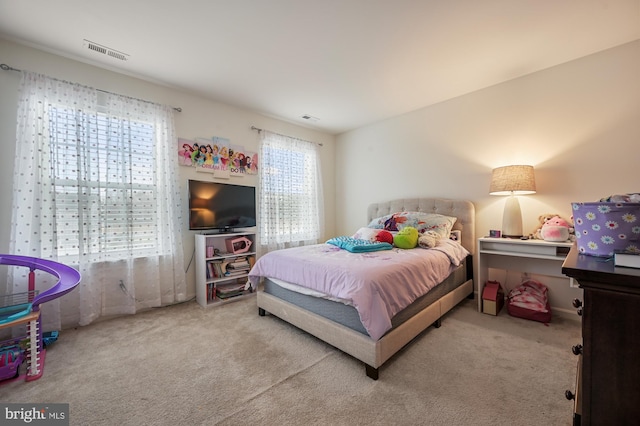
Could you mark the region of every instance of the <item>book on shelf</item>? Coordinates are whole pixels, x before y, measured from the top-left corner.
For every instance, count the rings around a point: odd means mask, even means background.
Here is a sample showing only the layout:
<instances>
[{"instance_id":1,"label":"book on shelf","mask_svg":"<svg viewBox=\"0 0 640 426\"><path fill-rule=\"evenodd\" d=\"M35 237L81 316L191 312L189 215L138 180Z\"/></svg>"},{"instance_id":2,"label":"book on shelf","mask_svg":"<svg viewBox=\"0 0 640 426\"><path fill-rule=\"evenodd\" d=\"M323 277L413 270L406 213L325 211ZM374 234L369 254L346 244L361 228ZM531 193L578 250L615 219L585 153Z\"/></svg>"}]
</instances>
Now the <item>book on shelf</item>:
<instances>
[{"instance_id":1,"label":"book on shelf","mask_svg":"<svg viewBox=\"0 0 640 426\"><path fill-rule=\"evenodd\" d=\"M242 293L244 292L244 286L239 286L241 287L236 287L228 289L226 289L218 288L216 292L217 296L220 297Z\"/></svg>"},{"instance_id":2,"label":"book on shelf","mask_svg":"<svg viewBox=\"0 0 640 426\"><path fill-rule=\"evenodd\" d=\"M237 292L227 293L221 294L223 293L218 294L218 298L223 300L235 297L240 296L245 293L243 291L239 291Z\"/></svg>"},{"instance_id":3,"label":"book on shelf","mask_svg":"<svg viewBox=\"0 0 640 426\"><path fill-rule=\"evenodd\" d=\"M246 264L242 263L231 263L227 265L227 270L232 269L238 270L239 269L250 269L250 266L247 262Z\"/></svg>"},{"instance_id":4,"label":"book on shelf","mask_svg":"<svg viewBox=\"0 0 640 426\"><path fill-rule=\"evenodd\" d=\"M230 262L226 265L226 269L224 275L227 276L232 276L236 275L247 274L251 268L248 259L244 258L238 258Z\"/></svg>"},{"instance_id":5,"label":"book on shelf","mask_svg":"<svg viewBox=\"0 0 640 426\"><path fill-rule=\"evenodd\" d=\"M218 263L215 261L210 261L208 262L207 263L207 278L210 279L212 278L216 278L220 276Z\"/></svg>"},{"instance_id":6,"label":"book on shelf","mask_svg":"<svg viewBox=\"0 0 640 426\"><path fill-rule=\"evenodd\" d=\"M243 257L241 258L237 258L228 263L231 265L240 266L245 266L243 265L249 266L249 261L247 260L248 259Z\"/></svg>"},{"instance_id":7,"label":"book on shelf","mask_svg":"<svg viewBox=\"0 0 640 426\"><path fill-rule=\"evenodd\" d=\"M640 251L627 251L618 251L614 252L614 264L615 266L636 268L640 268Z\"/></svg>"},{"instance_id":8,"label":"book on shelf","mask_svg":"<svg viewBox=\"0 0 640 426\"><path fill-rule=\"evenodd\" d=\"M211 260L207 262L207 279L222 278L226 276L227 268L230 262L219 260Z\"/></svg>"},{"instance_id":9,"label":"book on shelf","mask_svg":"<svg viewBox=\"0 0 640 426\"><path fill-rule=\"evenodd\" d=\"M214 285L212 284L207 284L207 299L208 301L212 301L216 299L216 289Z\"/></svg>"},{"instance_id":10,"label":"book on shelf","mask_svg":"<svg viewBox=\"0 0 640 426\"><path fill-rule=\"evenodd\" d=\"M248 271L228 271L225 273L225 277L246 276Z\"/></svg>"},{"instance_id":11,"label":"book on shelf","mask_svg":"<svg viewBox=\"0 0 640 426\"><path fill-rule=\"evenodd\" d=\"M247 272L251 269L247 266L248 267L235 267L227 266L225 273L236 272Z\"/></svg>"},{"instance_id":12,"label":"book on shelf","mask_svg":"<svg viewBox=\"0 0 640 426\"><path fill-rule=\"evenodd\" d=\"M227 267L234 268L249 268L250 266L250 264L248 262L244 261L242 262L229 262L227 266Z\"/></svg>"},{"instance_id":13,"label":"book on shelf","mask_svg":"<svg viewBox=\"0 0 640 426\"><path fill-rule=\"evenodd\" d=\"M245 289L245 285L239 282L235 282L237 283L218 286L216 290L217 298L224 299L237 296L244 294Z\"/></svg>"}]
</instances>

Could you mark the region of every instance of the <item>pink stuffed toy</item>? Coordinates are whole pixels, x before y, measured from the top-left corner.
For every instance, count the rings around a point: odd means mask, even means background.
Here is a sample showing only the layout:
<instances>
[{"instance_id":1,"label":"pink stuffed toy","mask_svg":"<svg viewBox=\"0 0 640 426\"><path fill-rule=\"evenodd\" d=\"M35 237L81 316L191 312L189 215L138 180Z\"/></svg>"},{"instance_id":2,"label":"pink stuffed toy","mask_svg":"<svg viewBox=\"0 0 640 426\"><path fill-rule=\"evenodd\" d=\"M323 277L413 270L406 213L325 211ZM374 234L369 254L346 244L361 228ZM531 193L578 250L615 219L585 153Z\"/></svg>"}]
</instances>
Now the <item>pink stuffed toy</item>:
<instances>
[{"instance_id":1,"label":"pink stuffed toy","mask_svg":"<svg viewBox=\"0 0 640 426\"><path fill-rule=\"evenodd\" d=\"M540 230L540 234L543 240L548 241L557 242L561 242L569 240L570 236L570 229L572 226L564 219L558 216L554 216L546 220L545 221Z\"/></svg>"}]
</instances>

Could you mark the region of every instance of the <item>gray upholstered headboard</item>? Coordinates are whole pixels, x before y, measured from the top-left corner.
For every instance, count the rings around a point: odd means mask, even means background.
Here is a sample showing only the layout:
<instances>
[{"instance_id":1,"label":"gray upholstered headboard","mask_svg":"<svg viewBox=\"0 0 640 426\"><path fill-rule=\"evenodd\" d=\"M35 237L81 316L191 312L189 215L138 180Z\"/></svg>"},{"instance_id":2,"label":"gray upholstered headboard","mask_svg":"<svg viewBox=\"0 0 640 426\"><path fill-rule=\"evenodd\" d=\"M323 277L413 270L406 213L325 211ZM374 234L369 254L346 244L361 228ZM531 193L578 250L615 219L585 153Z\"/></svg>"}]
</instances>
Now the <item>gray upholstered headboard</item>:
<instances>
[{"instance_id":1,"label":"gray upholstered headboard","mask_svg":"<svg viewBox=\"0 0 640 426\"><path fill-rule=\"evenodd\" d=\"M435 198L410 198L406 199L400 199L382 203L376 203L369 205L367 212L367 223L373 219L379 217L392 213L406 211L410 211L441 214L458 218L457 219L452 229L461 231L462 239L461 243L471 254L475 254L475 207L470 201Z\"/></svg>"}]
</instances>

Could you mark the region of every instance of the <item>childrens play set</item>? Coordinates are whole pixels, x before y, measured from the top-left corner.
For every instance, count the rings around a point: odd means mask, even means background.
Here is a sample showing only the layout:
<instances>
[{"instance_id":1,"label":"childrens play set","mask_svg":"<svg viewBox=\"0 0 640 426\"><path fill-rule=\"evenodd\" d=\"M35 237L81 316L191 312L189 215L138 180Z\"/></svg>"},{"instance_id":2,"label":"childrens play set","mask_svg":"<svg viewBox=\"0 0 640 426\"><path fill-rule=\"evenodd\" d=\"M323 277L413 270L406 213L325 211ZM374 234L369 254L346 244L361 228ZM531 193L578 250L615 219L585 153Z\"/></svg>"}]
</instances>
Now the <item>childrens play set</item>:
<instances>
[{"instance_id":1,"label":"childrens play set","mask_svg":"<svg viewBox=\"0 0 640 426\"><path fill-rule=\"evenodd\" d=\"M27 325L27 335L0 342L0 381L20 377L20 365L25 361L27 366L25 377L26 381L36 380L43 374L45 354L45 347L57 340L58 332L51 332L43 333L41 329L40 305L65 295L72 290L79 284L81 277L79 272L68 266L54 261L32 257L0 254L0 265L5 265L29 268L28 283L28 291L0 297L0 329L23 325ZM42 271L57 277L58 281L55 285L39 294L36 290L35 282L36 270Z\"/></svg>"}]
</instances>

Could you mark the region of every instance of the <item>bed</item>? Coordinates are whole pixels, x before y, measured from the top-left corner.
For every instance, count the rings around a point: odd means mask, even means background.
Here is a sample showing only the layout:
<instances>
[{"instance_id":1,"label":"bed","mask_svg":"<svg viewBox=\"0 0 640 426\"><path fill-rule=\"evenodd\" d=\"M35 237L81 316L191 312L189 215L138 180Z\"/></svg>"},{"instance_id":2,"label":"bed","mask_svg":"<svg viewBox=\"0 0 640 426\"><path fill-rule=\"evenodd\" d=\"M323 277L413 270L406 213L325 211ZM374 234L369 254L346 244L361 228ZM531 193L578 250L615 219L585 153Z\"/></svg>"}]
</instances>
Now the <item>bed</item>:
<instances>
[{"instance_id":1,"label":"bed","mask_svg":"<svg viewBox=\"0 0 640 426\"><path fill-rule=\"evenodd\" d=\"M255 284L262 283L257 292L258 314L263 316L269 313L299 328L363 362L367 376L375 380L379 378L379 368L396 353L432 324L440 328L442 317L465 298L473 298L473 274L472 257L475 251L475 212L473 204L468 201L437 198L413 198L373 204L367 210L367 225L376 219L398 212L420 212L455 217L452 229L459 240L454 244L464 247L465 256L457 266L450 265L446 276L432 286L425 294L418 296L407 306L402 305L398 312L387 308L386 314L393 314L388 322L380 313L364 316L356 302L357 298L323 296L324 282L312 289L306 288L308 283L288 281L289 275L279 275L279 271L289 271L296 268L305 273L303 281L335 281L325 266L326 276L320 278L309 273L312 264L318 256L318 251L331 251L331 256L344 255L323 244L303 249L312 253L311 258L280 260L280 268L270 271L260 263L272 253L260 258L250 273L250 279ZM426 256L428 252L438 253L435 247L430 249L418 248L407 250L396 249L371 253L350 253L356 260L368 257L383 256L392 263L394 256ZM415 287L414 281L403 274L397 274L398 282L405 280L402 286ZM450 241L442 239L438 245L448 248ZM386 324L388 329L373 328L380 322ZM369 297L359 304L374 304ZM368 265L380 265L378 258ZM288 250L277 251L287 254Z\"/></svg>"}]
</instances>

